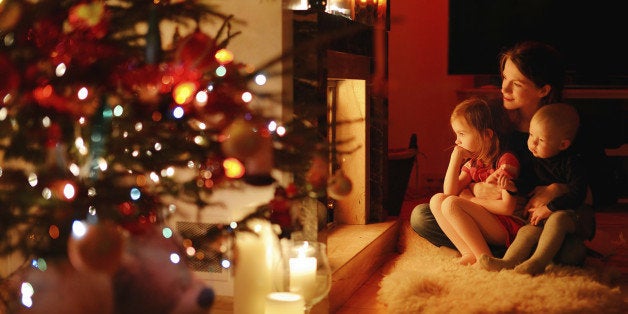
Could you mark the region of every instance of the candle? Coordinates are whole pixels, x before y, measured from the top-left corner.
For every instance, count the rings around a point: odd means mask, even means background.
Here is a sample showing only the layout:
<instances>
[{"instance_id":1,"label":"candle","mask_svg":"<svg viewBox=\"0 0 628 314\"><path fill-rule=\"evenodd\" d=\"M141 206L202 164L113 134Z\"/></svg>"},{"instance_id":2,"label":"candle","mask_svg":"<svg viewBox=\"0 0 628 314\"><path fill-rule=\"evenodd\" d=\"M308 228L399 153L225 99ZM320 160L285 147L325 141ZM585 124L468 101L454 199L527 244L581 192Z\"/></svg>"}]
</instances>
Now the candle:
<instances>
[{"instance_id":1,"label":"candle","mask_svg":"<svg viewBox=\"0 0 628 314\"><path fill-rule=\"evenodd\" d=\"M261 313L265 307L265 299L267 294L271 292L272 283L271 278L271 271L269 263L273 256L272 240L274 236L270 223L266 221L256 221L251 227L257 234L243 232L236 234L236 240L237 260L235 264L234 275L234 314L240 314Z\"/></svg>"},{"instance_id":2,"label":"candle","mask_svg":"<svg viewBox=\"0 0 628 314\"><path fill-rule=\"evenodd\" d=\"M299 293L306 300L310 299L314 295L316 278L317 261L316 257L310 257L306 255L308 251L314 252L313 247L309 247L308 243L305 241L302 247L297 248L297 257L291 258L289 260L289 265L290 275L289 280L291 292Z\"/></svg>"},{"instance_id":3,"label":"candle","mask_svg":"<svg viewBox=\"0 0 628 314\"><path fill-rule=\"evenodd\" d=\"M304 312L305 306L303 298L298 294L287 292L275 292L267 295L266 300L266 314L303 314Z\"/></svg>"}]
</instances>

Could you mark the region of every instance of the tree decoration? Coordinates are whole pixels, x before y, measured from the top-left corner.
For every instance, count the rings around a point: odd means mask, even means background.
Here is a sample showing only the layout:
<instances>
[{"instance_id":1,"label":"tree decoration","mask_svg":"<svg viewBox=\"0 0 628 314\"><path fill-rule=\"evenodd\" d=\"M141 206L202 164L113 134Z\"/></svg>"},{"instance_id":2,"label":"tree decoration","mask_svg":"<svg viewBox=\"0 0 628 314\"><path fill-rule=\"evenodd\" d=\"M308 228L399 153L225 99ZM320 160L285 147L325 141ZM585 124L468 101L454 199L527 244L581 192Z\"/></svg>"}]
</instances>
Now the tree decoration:
<instances>
[{"instance_id":1,"label":"tree decoration","mask_svg":"<svg viewBox=\"0 0 628 314\"><path fill-rule=\"evenodd\" d=\"M352 190L352 183L350 179L345 175L343 169L339 169L328 179L327 186L327 193L332 199L340 200L347 196Z\"/></svg>"},{"instance_id":2,"label":"tree decoration","mask_svg":"<svg viewBox=\"0 0 628 314\"><path fill-rule=\"evenodd\" d=\"M328 170L326 138L308 117L295 117L288 121L263 116L249 106L257 96L249 88L252 79L263 71L249 72L227 46L240 33L232 29L233 17L224 15L206 1L186 0L137 1L63 0L0 0L0 213L0 256L18 253L26 260L56 260L63 274L68 262L77 271L112 273L120 271L120 257L127 242L121 234L128 234L131 242L147 228L157 229L177 207L171 200L183 201L199 211L207 209L213 189L241 184L266 185L276 183L271 176L272 169L292 173L296 179L285 189L287 198L325 197ZM257 218L270 219L273 210L277 224L287 225L286 204L277 199L271 206L263 206L242 220ZM200 237L206 242L224 238L235 231L229 226L218 226ZM206 33L199 25L208 21L218 21L221 26L215 34ZM173 22L175 31L169 39L161 33L162 21ZM346 193L347 178L343 178L334 193ZM86 234L77 238L72 230L82 225Z\"/></svg>"}]
</instances>

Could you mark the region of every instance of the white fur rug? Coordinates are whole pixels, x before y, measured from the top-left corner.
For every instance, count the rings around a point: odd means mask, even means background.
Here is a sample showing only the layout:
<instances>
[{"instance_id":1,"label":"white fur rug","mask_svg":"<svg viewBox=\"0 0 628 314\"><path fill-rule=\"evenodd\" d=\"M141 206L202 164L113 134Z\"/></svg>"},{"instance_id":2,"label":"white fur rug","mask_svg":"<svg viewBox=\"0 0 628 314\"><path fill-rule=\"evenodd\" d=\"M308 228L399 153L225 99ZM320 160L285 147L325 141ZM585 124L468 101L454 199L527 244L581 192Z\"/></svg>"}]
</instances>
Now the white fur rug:
<instances>
[{"instance_id":1,"label":"white fur rug","mask_svg":"<svg viewBox=\"0 0 628 314\"><path fill-rule=\"evenodd\" d=\"M400 244L402 253L379 284L378 300L387 305L388 313L626 313L626 307L619 287L613 287L621 275L617 270L589 265L581 268L551 265L544 274L534 277L518 274L511 270L496 272L489 272L474 266L462 266L457 264L452 254L453 250L436 248L414 233L408 226L401 226Z\"/></svg>"}]
</instances>

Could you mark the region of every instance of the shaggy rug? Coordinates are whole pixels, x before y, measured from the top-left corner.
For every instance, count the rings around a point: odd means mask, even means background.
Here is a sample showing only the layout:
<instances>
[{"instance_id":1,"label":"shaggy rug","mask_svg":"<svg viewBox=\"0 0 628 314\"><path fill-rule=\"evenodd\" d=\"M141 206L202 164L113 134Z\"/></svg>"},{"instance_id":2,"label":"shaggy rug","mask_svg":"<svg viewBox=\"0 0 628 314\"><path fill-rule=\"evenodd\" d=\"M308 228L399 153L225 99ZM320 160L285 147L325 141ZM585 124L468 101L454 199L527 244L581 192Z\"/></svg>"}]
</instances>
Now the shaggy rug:
<instances>
[{"instance_id":1,"label":"shaggy rug","mask_svg":"<svg viewBox=\"0 0 628 314\"><path fill-rule=\"evenodd\" d=\"M461 266L456 263L453 250L434 247L428 242L414 234L408 226L402 226L400 244L402 253L381 281L377 299L386 305L389 313L626 313L626 305L623 300L620 288L615 285L621 276L619 270L589 263L582 268L550 265L544 274L533 277L516 273L510 269L499 272L489 272L474 266Z\"/></svg>"}]
</instances>

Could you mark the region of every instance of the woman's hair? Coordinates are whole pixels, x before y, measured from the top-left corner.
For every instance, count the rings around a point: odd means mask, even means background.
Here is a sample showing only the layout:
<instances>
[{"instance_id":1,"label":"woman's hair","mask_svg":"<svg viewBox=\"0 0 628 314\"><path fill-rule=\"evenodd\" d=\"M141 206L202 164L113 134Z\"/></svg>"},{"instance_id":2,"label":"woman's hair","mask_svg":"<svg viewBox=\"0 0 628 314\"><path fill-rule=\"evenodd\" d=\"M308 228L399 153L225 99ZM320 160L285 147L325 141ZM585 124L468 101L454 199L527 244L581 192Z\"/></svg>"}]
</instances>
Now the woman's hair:
<instances>
[{"instance_id":1,"label":"woman's hair","mask_svg":"<svg viewBox=\"0 0 628 314\"><path fill-rule=\"evenodd\" d=\"M541 105L558 102L562 101L562 97L565 81L565 65L561 54L553 47L545 43L534 41L524 41L503 52L500 57L500 73L503 73L504 67L507 60L511 60L522 74L540 88L547 84L551 86L550 92L541 101Z\"/></svg>"},{"instance_id":2,"label":"woman's hair","mask_svg":"<svg viewBox=\"0 0 628 314\"><path fill-rule=\"evenodd\" d=\"M512 128L505 110L500 104L490 103L483 99L476 97L472 97L463 101L456 106L453 111L450 118L451 121L457 118L463 118L467 124L478 132L478 135L489 140L482 141L480 150L476 159L484 161L491 165L496 163L503 148L503 146L498 139L508 133ZM487 135L488 130L492 131L493 135L489 139Z\"/></svg>"}]
</instances>

